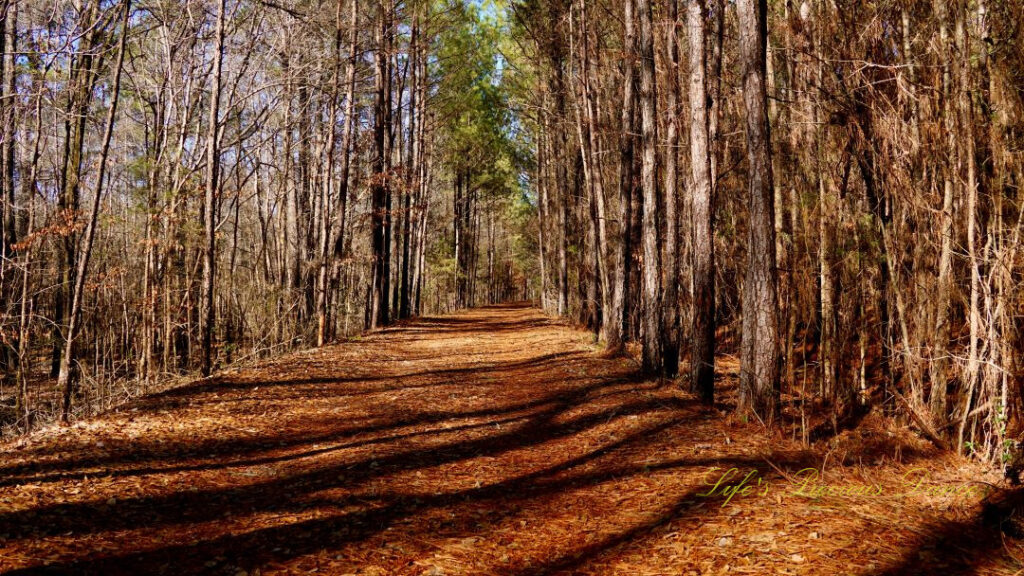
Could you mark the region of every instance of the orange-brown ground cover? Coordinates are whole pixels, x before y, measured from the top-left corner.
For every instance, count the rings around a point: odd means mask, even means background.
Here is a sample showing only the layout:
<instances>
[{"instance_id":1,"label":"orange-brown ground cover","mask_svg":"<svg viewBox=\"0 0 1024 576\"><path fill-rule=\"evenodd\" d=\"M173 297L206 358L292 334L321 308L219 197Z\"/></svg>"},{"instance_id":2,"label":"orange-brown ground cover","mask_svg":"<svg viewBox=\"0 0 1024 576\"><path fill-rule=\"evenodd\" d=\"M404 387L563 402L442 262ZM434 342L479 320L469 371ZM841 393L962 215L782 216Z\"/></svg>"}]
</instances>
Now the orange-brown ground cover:
<instances>
[{"instance_id":1,"label":"orange-brown ground cover","mask_svg":"<svg viewBox=\"0 0 1024 576\"><path fill-rule=\"evenodd\" d=\"M1012 574L1020 567L1021 547L982 520L977 494L938 492L982 477L981 469L953 456L934 453L908 433L872 419L813 450L726 416L728 406L707 410L671 384L637 379L632 360L601 358L587 334L553 322L533 309L507 306L474 310L452 316L427 318L338 345L297 354L137 400L112 413L62 429L50 429L0 448L0 573L109 574L673 574ZM730 468L737 468L728 485L749 474L755 489L726 500L708 485ZM818 499L796 491L809 466L825 472Z\"/></svg>"}]
</instances>

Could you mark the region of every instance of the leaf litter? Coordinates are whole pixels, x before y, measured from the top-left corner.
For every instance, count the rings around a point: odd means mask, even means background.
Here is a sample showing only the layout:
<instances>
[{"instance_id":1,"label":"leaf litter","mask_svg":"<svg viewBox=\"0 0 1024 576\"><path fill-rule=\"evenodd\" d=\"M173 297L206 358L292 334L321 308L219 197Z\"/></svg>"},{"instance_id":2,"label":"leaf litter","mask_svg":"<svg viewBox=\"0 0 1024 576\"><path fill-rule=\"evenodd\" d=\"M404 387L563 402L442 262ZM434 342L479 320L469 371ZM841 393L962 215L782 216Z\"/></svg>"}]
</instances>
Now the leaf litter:
<instances>
[{"instance_id":1,"label":"leaf litter","mask_svg":"<svg viewBox=\"0 0 1024 576\"><path fill-rule=\"evenodd\" d=\"M0 572L99 574L362 574L396 575L657 574L1013 574L1021 568L1022 546L985 519L993 495L955 492L942 487L991 486L993 476L978 464L935 451L908 430L876 415L812 449L731 417L736 366L723 361L722 403L707 409L672 382L639 379L629 358L604 358L589 335L523 306L501 306L412 321L348 342L290 355L134 400L117 410L65 429L51 428L0 446ZM727 498L721 490L749 475L756 486ZM821 476L801 492L810 468ZM716 489L716 480L733 468L735 472Z\"/></svg>"}]
</instances>

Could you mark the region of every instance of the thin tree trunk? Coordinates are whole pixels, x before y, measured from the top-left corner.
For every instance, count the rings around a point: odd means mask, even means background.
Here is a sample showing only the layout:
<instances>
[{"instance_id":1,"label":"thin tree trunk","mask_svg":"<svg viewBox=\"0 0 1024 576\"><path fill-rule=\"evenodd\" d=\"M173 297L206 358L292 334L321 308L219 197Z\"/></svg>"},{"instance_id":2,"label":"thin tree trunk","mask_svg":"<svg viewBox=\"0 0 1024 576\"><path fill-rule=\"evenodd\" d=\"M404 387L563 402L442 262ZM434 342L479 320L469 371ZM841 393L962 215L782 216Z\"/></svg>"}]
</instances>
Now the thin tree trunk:
<instances>
[{"instance_id":1,"label":"thin tree trunk","mask_svg":"<svg viewBox=\"0 0 1024 576\"><path fill-rule=\"evenodd\" d=\"M116 60L114 77L111 89L111 100L108 110L96 173L95 197L78 257L74 283L72 289L67 333L58 376L57 386L62 392L61 422L67 424L70 420L72 405L72 394L75 376L72 371L72 364L76 362L74 346L81 314L81 305L89 262L91 257L100 206L102 202L103 185L120 94L120 85L124 59L125 47L129 30L130 0L125 0L122 10L121 31Z\"/></svg>"},{"instance_id":2,"label":"thin tree trunk","mask_svg":"<svg viewBox=\"0 0 1024 576\"><path fill-rule=\"evenodd\" d=\"M204 242L200 312L201 350L201 372L204 377L211 373L213 360L212 341L215 323L214 290L216 255L215 237L217 224L217 196L219 188L220 156L219 141L219 116L224 48L226 0L219 0L215 34L215 49L207 133L206 161L207 169L202 216L204 231Z\"/></svg>"},{"instance_id":3,"label":"thin tree trunk","mask_svg":"<svg viewBox=\"0 0 1024 576\"><path fill-rule=\"evenodd\" d=\"M2 139L0 150L0 204L2 204L0 250L0 309L7 311L13 307L16 277L14 267L7 264L13 260L14 245L17 241L15 206L15 172L17 131L16 118L16 84L17 74L15 69L18 32L17 28L18 6L10 0L5 0L0 7L0 89L0 135ZM17 342L5 339L0 345L0 385L9 379L13 372L11 364L17 361Z\"/></svg>"},{"instance_id":4,"label":"thin tree trunk","mask_svg":"<svg viewBox=\"0 0 1024 576\"><path fill-rule=\"evenodd\" d=\"M590 58L590 34L588 24L587 3L581 0L581 11L583 42L583 67L584 101L588 127L588 142L591 157L590 162L592 182L592 217L596 224L596 232L597 246L595 250L598 278L599 276L601 325L599 335L605 335L607 331L609 309L611 296L608 263L610 259L608 244L606 218L606 207L602 167L601 167L600 140L598 122L599 115L596 90L593 85L594 81Z\"/></svg>"},{"instance_id":5,"label":"thin tree trunk","mask_svg":"<svg viewBox=\"0 0 1024 576\"><path fill-rule=\"evenodd\" d=\"M678 188L679 106L679 52L677 44L677 29L679 22L677 0L668 0L668 14L667 49L669 58L666 103L666 140L664 170L664 223L665 236L663 240L663 290L661 340L663 372L668 378L673 378L678 374L679 364L680 317L679 312L678 214L677 210Z\"/></svg>"},{"instance_id":6,"label":"thin tree trunk","mask_svg":"<svg viewBox=\"0 0 1024 576\"><path fill-rule=\"evenodd\" d=\"M635 31L634 0L624 0L624 26L622 74L623 78L621 124L619 135L618 198L619 203L618 238L615 256L615 273L611 309L609 315L607 337L607 349L612 354L623 353L627 332L627 320L629 313L626 303L630 288L632 251L630 225L633 218L631 200L633 184L633 149L635 126L635 54L636 46Z\"/></svg>"},{"instance_id":7,"label":"thin tree trunk","mask_svg":"<svg viewBox=\"0 0 1024 576\"><path fill-rule=\"evenodd\" d=\"M418 53L417 47L419 32L419 16L415 15L413 24L409 49L412 62L410 69L411 79L409 91L409 117L408 140L406 151L406 183L403 208L402 249L402 264L400 274L400 291L398 311L399 318L408 318L410 314L410 274L411 238L412 228L411 199L415 187L417 164L419 160L417 134L418 111L417 107L418 85L421 80L419 76Z\"/></svg>"},{"instance_id":8,"label":"thin tree trunk","mask_svg":"<svg viewBox=\"0 0 1024 576\"><path fill-rule=\"evenodd\" d=\"M387 102L385 93L388 87L386 78L388 57L385 37L388 32L385 0L380 0L376 37L375 70L374 150L371 186L373 276L367 329L374 329L387 323L387 283L385 277L389 272L385 243L387 231L385 217L387 195L386 184L386 141L385 110Z\"/></svg>"},{"instance_id":9,"label":"thin tree trunk","mask_svg":"<svg viewBox=\"0 0 1024 576\"><path fill-rule=\"evenodd\" d=\"M432 180L433 152L433 140L427 152L424 164L424 177L422 185L422 205L420 209L420 238L419 242L418 269L415 294L415 309L417 314L422 313L422 292L426 271L426 251L427 237L426 233L429 211L430 196L427 192L431 187Z\"/></svg>"},{"instance_id":10,"label":"thin tree trunk","mask_svg":"<svg viewBox=\"0 0 1024 576\"><path fill-rule=\"evenodd\" d=\"M716 193L719 172L718 165L721 146L718 137L718 131L719 119L722 111L721 98L721 87L725 10L725 0L712 0L713 14L711 34L707 38L709 43L710 59L707 63L707 71L711 78L706 78L706 84L709 95L710 107L709 111L708 128L710 163L710 187L713 199Z\"/></svg>"},{"instance_id":11,"label":"thin tree trunk","mask_svg":"<svg viewBox=\"0 0 1024 576\"><path fill-rule=\"evenodd\" d=\"M965 429L970 416L981 369L980 352L982 326L981 297L981 257L979 253L979 189L976 169L975 146L973 127L973 105L965 88L970 83L970 51L969 38L964 21L963 9L958 7L958 13L956 17L957 37L962 38L961 87L958 103L962 120L962 129L965 145L964 159L967 170L967 234L968 262L970 269L969 306L967 311L969 332L967 364L964 375L964 405L957 435L957 452L963 451Z\"/></svg>"},{"instance_id":12,"label":"thin tree trunk","mask_svg":"<svg viewBox=\"0 0 1024 576\"><path fill-rule=\"evenodd\" d=\"M536 187L538 191L537 205L538 219L538 252L540 283L540 302L542 310L549 311L547 296L547 248L546 237L547 215L547 183L545 177L545 170L547 158L546 153L546 131L545 124L541 122L540 131L536 146L537 164L535 170ZM545 115L544 106L542 105L540 114Z\"/></svg>"},{"instance_id":13,"label":"thin tree trunk","mask_svg":"<svg viewBox=\"0 0 1024 576\"><path fill-rule=\"evenodd\" d=\"M425 210L424 206L427 194L427 172L425 167L427 162L427 151L425 143L426 127L426 107L425 86L426 82L425 63L422 46L418 45L416 61L418 82L416 89L418 93L417 102L417 127L414 189L415 199L412 209L415 216L415 224L412 231L414 241L412 249L412 269L410 281L410 313L416 315L420 314L418 295L418 288L422 272L421 254L424 240Z\"/></svg>"},{"instance_id":14,"label":"thin tree trunk","mask_svg":"<svg viewBox=\"0 0 1024 576\"><path fill-rule=\"evenodd\" d=\"M689 43L690 91L690 149L692 184L691 218L692 222L691 243L693 252L691 269L693 293L691 373L692 388L707 405L713 403L714 395L715 301L714 270L714 247L712 223L711 157L709 145L707 97L706 60L704 49L706 36L703 0L687 0L687 16Z\"/></svg>"},{"instance_id":15,"label":"thin tree trunk","mask_svg":"<svg viewBox=\"0 0 1024 576\"><path fill-rule=\"evenodd\" d=\"M558 289L557 312L560 317L568 314L568 295L569 291L568 268L568 237L569 189L567 173L567 165L569 161L568 145L564 129L559 128L555 130L555 145L552 150L552 159L555 163L555 193L552 198L556 204L558 235ZM561 58L555 58L555 84L553 88L555 103L555 117L557 121L564 122L566 117L565 104L565 90L563 74L561 66Z\"/></svg>"},{"instance_id":16,"label":"thin tree trunk","mask_svg":"<svg viewBox=\"0 0 1024 576\"><path fill-rule=\"evenodd\" d=\"M651 6L649 0L635 0L639 33L640 73L639 101L641 114L641 142L642 146L641 183L643 191L643 306L641 339L642 347L642 371L647 374L659 373L663 369L660 332L661 326L661 270L657 177L657 133L653 30Z\"/></svg>"},{"instance_id":17,"label":"thin tree trunk","mask_svg":"<svg viewBox=\"0 0 1024 576\"><path fill-rule=\"evenodd\" d=\"M95 90L99 67L94 53L98 45L102 26L99 20L100 0L88 0L78 17L81 24L88 27L78 45L80 50L74 53L69 64L69 92L66 104L61 176L61 189L58 201L58 209L66 223L73 221L78 215L86 127L89 109ZM59 376L63 344L67 339L64 325L69 307L70 292L77 267L76 258L80 236L78 232L73 231L63 237L58 254L58 286L54 296L54 313L52 334L51 377Z\"/></svg>"},{"instance_id":18,"label":"thin tree trunk","mask_svg":"<svg viewBox=\"0 0 1024 576\"><path fill-rule=\"evenodd\" d=\"M947 418L947 368L949 364L947 357L947 347L951 337L951 329L948 320L953 287L952 279L954 190L952 176L955 164L954 159L958 147L951 101L949 61L954 58L949 45L949 37L946 19L946 1L938 0L935 5L939 31L939 57L948 60L943 64L939 90L941 106L940 117L950 152L948 161L944 159L935 170L941 175L943 195L940 223L941 245L939 256L934 330L930 376L931 384L929 406L933 423L941 429Z\"/></svg>"},{"instance_id":19,"label":"thin tree trunk","mask_svg":"<svg viewBox=\"0 0 1024 576\"><path fill-rule=\"evenodd\" d=\"M834 214L827 158L828 127L819 116L821 106L812 106L812 124L815 128L814 161L818 196L817 257L818 316L818 344L820 394L829 401L835 400L836 380L835 342L836 338L836 311L832 261L832 227L836 224L828 219ZM814 37L817 44L822 44L825 24L830 17L823 7L816 16ZM819 90L824 90L824 77L825 63L819 59L815 65L815 76Z\"/></svg>"},{"instance_id":20,"label":"thin tree trunk","mask_svg":"<svg viewBox=\"0 0 1024 576\"><path fill-rule=\"evenodd\" d=\"M342 0L336 0L334 51L335 59L330 96L325 162L326 166L326 173L321 186L321 229L318 262L317 293L317 317L318 321L317 346L322 347L326 342L328 334L328 307L330 302L328 275L329 267L328 263L331 235L330 194L334 181L335 130L339 84L339 71L342 55Z\"/></svg>"},{"instance_id":21,"label":"thin tree trunk","mask_svg":"<svg viewBox=\"0 0 1024 576\"><path fill-rule=\"evenodd\" d=\"M357 0L351 0L349 23L349 49L346 74L346 102L341 161L339 172L337 205L336 209L338 221L333 242L333 255L337 266L331 271L331 293L339 294L341 272L337 267L344 266L343 260L346 255L346 245L348 198L353 135L356 123L355 117L356 109L354 100L355 92L355 76L357 60L358 32L358 7ZM348 293L344 294L347 302Z\"/></svg>"},{"instance_id":22,"label":"thin tree trunk","mask_svg":"<svg viewBox=\"0 0 1024 576\"><path fill-rule=\"evenodd\" d=\"M28 381L29 363L27 359L29 353L31 335L30 320L33 304L30 294L30 278L29 267L34 255L34 246L31 242L25 249L22 258L22 268L18 338L18 413L23 420L25 433L31 431L32 421ZM37 194L38 170L39 170L43 93L41 89L42 75L37 75L33 85L33 91L36 95L35 116L33 131L34 136L28 176L23 182L23 193L28 202L26 235L30 237L35 233L35 199Z\"/></svg>"},{"instance_id":23,"label":"thin tree trunk","mask_svg":"<svg viewBox=\"0 0 1024 576\"><path fill-rule=\"evenodd\" d=\"M601 317L604 311L599 301L601 289L601 256L597 230L598 226L597 203L595 191L596 186L594 172L597 168L592 164L594 157L591 148L591 135L594 128L587 113L581 112L581 108L589 108L589 100L586 71L587 51L585 24L585 18L582 14L583 3L580 5L580 38L581 88L573 108L579 148L579 156L583 171L588 204L587 233L587 259L590 264L583 269L589 268L590 278L586 285L585 304L585 323L594 333L595 340L599 339L602 329ZM576 51L574 46L576 37L574 10L570 7L570 63ZM570 76L574 72L570 68Z\"/></svg>"},{"instance_id":24,"label":"thin tree trunk","mask_svg":"<svg viewBox=\"0 0 1024 576\"><path fill-rule=\"evenodd\" d=\"M391 294L392 280L393 231L392 212L394 187L392 170L394 163L395 137L397 125L394 121L393 100L394 76L393 54L395 27L395 0L385 0L383 47L382 59L384 68L383 82L384 86L384 100L382 109L384 117L384 145L382 175L382 183L384 194L384 204L382 212L383 232L383 248L381 260L381 297L378 309L378 326L384 326L390 324L393 316L389 298Z\"/></svg>"}]
</instances>

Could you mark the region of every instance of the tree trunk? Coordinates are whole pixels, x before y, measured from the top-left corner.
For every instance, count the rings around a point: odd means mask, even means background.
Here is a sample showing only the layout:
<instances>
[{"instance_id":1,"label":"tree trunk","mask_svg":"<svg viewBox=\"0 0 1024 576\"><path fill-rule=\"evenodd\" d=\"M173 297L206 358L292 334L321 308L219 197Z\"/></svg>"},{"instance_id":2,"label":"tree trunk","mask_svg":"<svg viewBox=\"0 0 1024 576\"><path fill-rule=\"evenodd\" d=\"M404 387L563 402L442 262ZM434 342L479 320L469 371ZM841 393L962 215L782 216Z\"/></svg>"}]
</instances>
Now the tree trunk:
<instances>
[{"instance_id":1,"label":"tree trunk","mask_svg":"<svg viewBox=\"0 0 1024 576\"><path fill-rule=\"evenodd\" d=\"M95 53L103 27L99 24L100 0L87 0L78 21L87 28L78 46L79 50L72 54L69 65L68 96L67 96L61 176L61 189L58 201L59 216L68 224L74 221L78 215L85 137L89 109L94 95L99 65ZM52 334L51 377L58 377L63 345L67 340L64 325L69 307L69 299L77 264L75 259L78 249L79 233L73 230L62 239L58 256L58 286L54 296L54 313Z\"/></svg>"},{"instance_id":2,"label":"tree trunk","mask_svg":"<svg viewBox=\"0 0 1024 576\"><path fill-rule=\"evenodd\" d=\"M104 179L120 93L120 86L126 42L129 31L130 0L124 1L121 25L121 37L119 41L110 100L96 173L95 197L78 257L74 283L72 289L67 334L59 369L57 386L62 392L61 422L67 424L70 420L72 405L72 396L75 374L72 369L72 364L76 362L74 346L81 315L81 305L89 262L91 257L100 206L102 201Z\"/></svg>"},{"instance_id":3,"label":"tree trunk","mask_svg":"<svg viewBox=\"0 0 1024 576\"><path fill-rule=\"evenodd\" d=\"M326 173L321 185L320 217L321 229L318 259L317 294L317 346L322 347L326 343L328 335L328 307L330 302L328 275L329 268L328 261L331 236L331 216L330 209L331 191L334 181L335 127L338 107L339 69L341 65L342 31L342 0L336 0L334 51L335 62L333 68L328 119L326 151L325 156Z\"/></svg>"},{"instance_id":4,"label":"tree trunk","mask_svg":"<svg viewBox=\"0 0 1024 576\"><path fill-rule=\"evenodd\" d=\"M408 318L410 314L410 258L412 225L411 197L415 188L417 165L419 161L417 134L418 113L417 104L419 77L418 51L417 47L419 32L419 15L414 17L410 40L411 78L409 93L409 116L408 141L406 151L406 188L402 212L403 216L402 247L402 263L400 281L399 318Z\"/></svg>"},{"instance_id":5,"label":"tree trunk","mask_svg":"<svg viewBox=\"0 0 1024 576\"><path fill-rule=\"evenodd\" d=\"M568 237L569 189L567 171L567 165L569 161L568 144L564 129L557 126L554 132L556 145L552 150L552 159L555 163L555 192L552 197L556 204L558 233L558 288L557 311L559 317L568 314L568 295L569 291L568 268ZM555 100L555 118L560 122L564 122L566 117L565 88L560 55L553 58L555 82L552 90Z\"/></svg>"},{"instance_id":6,"label":"tree trunk","mask_svg":"<svg viewBox=\"0 0 1024 576\"><path fill-rule=\"evenodd\" d=\"M608 266L609 257L606 218L606 206L600 148L600 139L598 123L599 112L590 58L590 36L586 2L581 0L581 8L583 43L583 67L584 103L588 127L588 138L592 184L592 218L596 227L596 243L595 254L600 293L600 335L607 334L608 317L611 296Z\"/></svg>"},{"instance_id":7,"label":"tree trunk","mask_svg":"<svg viewBox=\"0 0 1024 576\"><path fill-rule=\"evenodd\" d=\"M393 99L394 69L392 59L394 43L395 0L385 0L382 47L384 99L382 108L385 135L384 140L382 175L382 183L384 195L384 205L382 211L383 235L383 247L381 259L381 297L378 309L378 326L384 326L390 324L393 316L389 301L392 283L392 270L393 240L392 236L393 176L392 172L396 124L393 117Z\"/></svg>"},{"instance_id":8,"label":"tree trunk","mask_svg":"<svg viewBox=\"0 0 1024 576\"><path fill-rule=\"evenodd\" d=\"M15 202L15 173L17 128L16 123L16 84L17 74L15 69L18 32L17 27L18 6L10 0L5 0L0 7L0 89L0 135L2 142L0 149L0 201L2 205L0 247L0 309L8 311L13 309L16 278L14 267L8 265L14 255L14 246L17 241ZM16 340L5 339L0 345L0 387L14 374L12 364L16 362L18 346Z\"/></svg>"},{"instance_id":9,"label":"tree trunk","mask_svg":"<svg viewBox=\"0 0 1024 576\"><path fill-rule=\"evenodd\" d=\"M747 155L749 164L747 269L744 282L742 304L743 315L742 326L739 413L751 413L768 426L774 421L778 410L778 370L777 281L774 229L774 213L770 142L770 131L768 123L766 86L767 0L737 0L740 47L743 75L743 97L746 116Z\"/></svg>"},{"instance_id":10,"label":"tree trunk","mask_svg":"<svg viewBox=\"0 0 1024 576\"><path fill-rule=\"evenodd\" d=\"M342 261L346 255L346 245L348 198L353 135L356 124L355 87L358 39L358 0L351 0L350 8L349 27L350 32L348 57L346 73L346 103L341 160L339 172L337 207L336 208L338 221L333 242L333 255L338 267L343 266ZM341 271L336 268L331 271L331 293L337 294L340 287Z\"/></svg>"},{"instance_id":11,"label":"tree trunk","mask_svg":"<svg viewBox=\"0 0 1024 576\"><path fill-rule=\"evenodd\" d=\"M678 175L677 164L679 141L679 52L677 44L678 10L678 0L668 0L668 27L666 40L668 56L666 107L666 140L664 170L664 224L665 235L663 242L663 290L661 340L663 372L666 377L673 378L678 374L680 327L679 307L678 218L677 206L678 192Z\"/></svg>"},{"instance_id":12,"label":"tree trunk","mask_svg":"<svg viewBox=\"0 0 1024 576\"><path fill-rule=\"evenodd\" d=\"M27 359L30 348L30 319L33 304L30 294L30 276L28 268L34 253L33 244L25 248L22 257L23 271L21 281L18 339L18 387L17 412L24 422L24 432L30 432L32 425L32 416L28 383L29 363ZM35 201L39 167L42 118L43 91L41 90L42 76L37 74L33 84L33 91L36 95L33 147L29 162L29 173L27 178L23 180L23 192L28 201L26 237L35 233Z\"/></svg>"},{"instance_id":13,"label":"tree trunk","mask_svg":"<svg viewBox=\"0 0 1024 576\"><path fill-rule=\"evenodd\" d=\"M210 107L207 130L207 142L206 155L207 169L202 216L205 240L203 256L201 300L200 305L201 355L201 374L208 377L212 369L212 342L215 320L214 291L216 252L215 240L220 161L219 138L219 116L224 48L225 0L219 0L215 36L215 49L210 100Z\"/></svg>"},{"instance_id":14,"label":"tree trunk","mask_svg":"<svg viewBox=\"0 0 1024 576\"><path fill-rule=\"evenodd\" d=\"M709 145L707 97L706 60L704 49L706 36L703 0L687 0L687 16L689 41L690 91L690 151L692 180L691 205L692 233L691 231L693 304L692 323L691 382L693 391L707 404L713 403L714 395L715 301L714 272L714 247L712 223L711 157Z\"/></svg>"},{"instance_id":15,"label":"tree trunk","mask_svg":"<svg viewBox=\"0 0 1024 576\"><path fill-rule=\"evenodd\" d=\"M982 325L981 296L982 288L981 257L978 237L983 226L979 224L979 195L975 151L973 106L966 88L970 83L970 46L962 8L958 7L958 13L956 17L957 37L962 39L961 88L959 92L958 105L962 123L961 128L965 144L964 160L967 170L967 236L968 262L970 269L969 300L967 315L969 332L967 365L964 374L964 385L963 408L957 435L957 451L962 451L964 445L965 429L969 419L980 375L981 366L980 353Z\"/></svg>"},{"instance_id":16,"label":"tree trunk","mask_svg":"<svg viewBox=\"0 0 1024 576\"><path fill-rule=\"evenodd\" d=\"M661 274L657 177L657 162L656 105L652 12L649 0L635 0L639 33L640 73L639 101L641 114L641 142L642 146L641 183L643 191L643 306L641 339L642 347L642 371L647 374L656 374L663 370L660 332L661 326Z\"/></svg>"},{"instance_id":17,"label":"tree trunk","mask_svg":"<svg viewBox=\"0 0 1024 576\"><path fill-rule=\"evenodd\" d=\"M835 400L837 367L836 358L837 317L832 260L832 235L835 222L828 219L837 211L832 202L833 196L827 158L829 126L820 118L820 106L814 106L812 113L812 123L816 128L814 154L818 201L817 257L819 317L818 336L819 377L821 396L829 401ZM817 44L821 45L824 33L824 25L830 15L822 9L817 15L815 36ZM819 59L815 66L816 81L820 90L824 90L824 76L825 64Z\"/></svg>"},{"instance_id":18,"label":"tree trunk","mask_svg":"<svg viewBox=\"0 0 1024 576\"><path fill-rule=\"evenodd\" d=\"M945 60L939 79L940 118L950 153L948 159L935 168L941 178L943 195L940 225L941 243L938 266L937 289L935 304L935 319L930 376L931 385L929 406L933 423L940 429L947 419L947 347L952 335L948 320L953 287L952 279L953 233L953 208L954 195L952 175L955 169L955 156L958 149L955 121L951 103L951 77L949 69L954 56L950 47L946 13L946 1L938 0L935 5L939 34L938 57Z\"/></svg>"},{"instance_id":19,"label":"tree trunk","mask_svg":"<svg viewBox=\"0 0 1024 576\"><path fill-rule=\"evenodd\" d=\"M603 259L598 231L599 223L597 194L601 187L598 181L600 177L599 167L595 164L593 115L590 109L590 100L588 74L589 61L586 25L585 3L581 2L579 9L579 53L581 85L574 109L574 114L579 147L579 157L582 166L588 203L587 208L587 256L588 264L582 268L589 270L589 279L586 286L585 324L594 332L595 341L599 339L603 329L603 319L606 309L602 300L604 293L602 288L603 278ZM574 24L577 19L570 11L570 44L575 43L576 33ZM574 55L576 51L571 45L570 55Z\"/></svg>"},{"instance_id":20,"label":"tree trunk","mask_svg":"<svg viewBox=\"0 0 1024 576\"><path fill-rule=\"evenodd\" d=\"M386 132L385 120L387 103L386 96L388 85L385 77L388 72L388 57L385 37L388 32L385 0L381 0L378 4L378 17L376 37L375 68L375 99L373 140L374 150L371 183L372 254L373 274L370 305L367 328L375 329L387 323L387 287L386 276L390 273L385 244L387 232L385 217L387 195L386 184Z\"/></svg>"},{"instance_id":21,"label":"tree trunk","mask_svg":"<svg viewBox=\"0 0 1024 576\"><path fill-rule=\"evenodd\" d=\"M546 124L543 120L540 124L536 147L537 164L535 170L535 187L538 192L537 204L538 222L538 254L540 282L540 303L542 310L549 311L549 305L547 297L547 253L548 253L546 240L547 212L547 182L545 176L547 161L546 150L547 146L546 141L547 137ZM546 113L542 104L540 112L543 118Z\"/></svg>"}]
</instances>

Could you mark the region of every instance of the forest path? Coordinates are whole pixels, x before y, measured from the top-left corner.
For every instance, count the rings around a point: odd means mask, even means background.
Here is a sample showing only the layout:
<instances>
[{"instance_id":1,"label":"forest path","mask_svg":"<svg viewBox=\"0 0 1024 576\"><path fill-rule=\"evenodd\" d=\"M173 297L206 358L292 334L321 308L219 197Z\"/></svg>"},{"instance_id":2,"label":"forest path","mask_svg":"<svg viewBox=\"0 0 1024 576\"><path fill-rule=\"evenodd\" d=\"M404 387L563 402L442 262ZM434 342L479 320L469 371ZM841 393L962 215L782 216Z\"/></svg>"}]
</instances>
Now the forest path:
<instances>
[{"instance_id":1,"label":"forest path","mask_svg":"<svg viewBox=\"0 0 1024 576\"><path fill-rule=\"evenodd\" d=\"M419 320L350 342L296 354L141 399L115 412L63 429L43 430L16 445L4 443L0 464L0 573L105 574L588 574L926 574L1011 573L1015 563L997 533L981 527L970 498L940 497L906 489L904 474L925 466L929 486L952 486L963 479L963 461L939 455L900 435L866 439L858 430L838 438L830 455L805 449L699 405L672 385L637 379L632 360L601 358L587 333L564 326L525 306L502 306ZM807 467L824 467L828 485L838 488L879 486L877 491L826 495L814 501L799 493L790 476ZM700 496L720 474L710 468L736 469L760 487L725 504L721 495Z\"/></svg>"}]
</instances>

